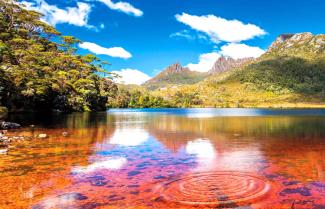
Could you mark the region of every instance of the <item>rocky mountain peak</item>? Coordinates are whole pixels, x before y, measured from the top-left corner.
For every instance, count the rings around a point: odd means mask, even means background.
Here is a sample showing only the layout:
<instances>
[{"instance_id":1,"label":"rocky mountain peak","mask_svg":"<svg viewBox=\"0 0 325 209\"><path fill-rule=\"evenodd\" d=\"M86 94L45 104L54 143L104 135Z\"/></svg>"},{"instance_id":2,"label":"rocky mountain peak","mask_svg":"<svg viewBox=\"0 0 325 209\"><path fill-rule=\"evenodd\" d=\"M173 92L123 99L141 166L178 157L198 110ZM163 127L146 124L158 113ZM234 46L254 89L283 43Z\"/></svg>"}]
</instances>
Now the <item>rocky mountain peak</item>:
<instances>
[{"instance_id":1,"label":"rocky mountain peak","mask_svg":"<svg viewBox=\"0 0 325 209\"><path fill-rule=\"evenodd\" d=\"M225 72L234 68L236 68L240 67L245 64L254 60L254 58L250 58L234 59L230 57L221 56L215 63L212 68L209 72L211 74L219 73L224 72Z\"/></svg>"},{"instance_id":2,"label":"rocky mountain peak","mask_svg":"<svg viewBox=\"0 0 325 209\"><path fill-rule=\"evenodd\" d=\"M166 68L153 78L147 81L146 83L153 83L158 82L165 79L166 77L171 76L175 74L179 75L180 74L187 74L191 72L189 69L189 68L184 67L178 62L175 63L171 65Z\"/></svg>"},{"instance_id":3,"label":"rocky mountain peak","mask_svg":"<svg viewBox=\"0 0 325 209\"><path fill-rule=\"evenodd\" d=\"M161 73L169 74L174 73L181 73L190 71L189 69L184 67L178 62L176 62L176 63L169 66L163 71Z\"/></svg>"},{"instance_id":4,"label":"rocky mountain peak","mask_svg":"<svg viewBox=\"0 0 325 209\"><path fill-rule=\"evenodd\" d=\"M312 33L308 32L303 32L305 33L289 34L283 34L278 37L272 44L269 48L268 51L269 52L276 50L285 51L285 50L297 47L306 46L310 45L312 47L318 48L322 48L324 37L320 38L318 38L322 36L320 35L316 35L315 37Z\"/></svg>"}]
</instances>

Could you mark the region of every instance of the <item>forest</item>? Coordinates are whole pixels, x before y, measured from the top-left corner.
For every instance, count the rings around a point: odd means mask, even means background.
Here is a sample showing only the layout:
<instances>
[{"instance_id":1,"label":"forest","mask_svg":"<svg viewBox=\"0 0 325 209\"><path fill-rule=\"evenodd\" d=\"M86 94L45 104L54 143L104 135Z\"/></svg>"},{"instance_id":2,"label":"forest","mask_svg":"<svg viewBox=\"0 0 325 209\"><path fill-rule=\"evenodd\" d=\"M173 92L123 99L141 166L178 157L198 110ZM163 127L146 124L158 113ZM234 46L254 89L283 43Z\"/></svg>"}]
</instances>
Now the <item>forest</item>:
<instances>
[{"instance_id":1,"label":"forest","mask_svg":"<svg viewBox=\"0 0 325 209\"><path fill-rule=\"evenodd\" d=\"M160 97L154 97L148 93L143 93L139 91L127 91L119 89L112 79L114 75L104 69L105 65L110 64L101 60L92 54L80 55L76 53L76 45L81 41L71 36L63 36L56 29L40 20L42 14L32 11L27 11L17 4L7 1L0 0L0 106L4 106L11 111L59 111L63 112L80 111L89 111L104 110L110 107L153 107L168 106L164 100Z\"/></svg>"}]
</instances>

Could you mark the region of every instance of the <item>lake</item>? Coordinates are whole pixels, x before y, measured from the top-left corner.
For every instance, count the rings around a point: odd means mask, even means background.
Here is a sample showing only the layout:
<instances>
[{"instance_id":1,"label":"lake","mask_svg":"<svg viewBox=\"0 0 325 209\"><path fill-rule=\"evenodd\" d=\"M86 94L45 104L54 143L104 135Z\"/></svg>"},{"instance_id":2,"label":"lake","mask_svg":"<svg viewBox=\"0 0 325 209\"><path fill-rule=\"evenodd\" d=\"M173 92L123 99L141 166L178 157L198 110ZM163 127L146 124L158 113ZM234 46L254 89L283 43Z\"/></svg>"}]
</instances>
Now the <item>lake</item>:
<instances>
[{"instance_id":1,"label":"lake","mask_svg":"<svg viewBox=\"0 0 325 209\"><path fill-rule=\"evenodd\" d=\"M265 109L127 109L121 110L113 109L106 112L63 114L14 114L9 116L8 121L21 123L25 128L7 133L14 136L36 136L42 133L48 134L48 138L27 140L12 143L7 154L0 155L0 208L169 208L309 208L320 209L325 207L325 110L287 110Z\"/></svg>"}]
</instances>

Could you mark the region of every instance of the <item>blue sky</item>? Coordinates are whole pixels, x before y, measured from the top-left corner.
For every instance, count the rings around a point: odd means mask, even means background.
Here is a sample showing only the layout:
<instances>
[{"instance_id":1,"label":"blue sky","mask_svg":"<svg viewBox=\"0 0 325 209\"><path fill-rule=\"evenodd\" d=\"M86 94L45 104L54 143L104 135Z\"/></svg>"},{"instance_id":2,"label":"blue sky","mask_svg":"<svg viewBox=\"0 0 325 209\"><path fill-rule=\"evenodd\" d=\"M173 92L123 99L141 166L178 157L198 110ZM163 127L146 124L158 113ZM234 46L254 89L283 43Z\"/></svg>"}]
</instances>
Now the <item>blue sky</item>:
<instances>
[{"instance_id":1,"label":"blue sky","mask_svg":"<svg viewBox=\"0 0 325 209\"><path fill-rule=\"evenodd\" d=\"M222 55L240 58L249 56L259 57L279 34L286 33L310 32L317 34L325 32L325 0L274 0L270 1L254 0L119 0L26 0L22 2L30 9L36 10L44 14L43 20L56 27L63 35L72 35L83 41L78 52L82 54L93 53L102 59L112 63L107 70L116 71L122 75L126 83L140 83L153 76L169 65L178 61L192 70L203 72L209 70L216 59Z\"/></svg>"}]
</instances>

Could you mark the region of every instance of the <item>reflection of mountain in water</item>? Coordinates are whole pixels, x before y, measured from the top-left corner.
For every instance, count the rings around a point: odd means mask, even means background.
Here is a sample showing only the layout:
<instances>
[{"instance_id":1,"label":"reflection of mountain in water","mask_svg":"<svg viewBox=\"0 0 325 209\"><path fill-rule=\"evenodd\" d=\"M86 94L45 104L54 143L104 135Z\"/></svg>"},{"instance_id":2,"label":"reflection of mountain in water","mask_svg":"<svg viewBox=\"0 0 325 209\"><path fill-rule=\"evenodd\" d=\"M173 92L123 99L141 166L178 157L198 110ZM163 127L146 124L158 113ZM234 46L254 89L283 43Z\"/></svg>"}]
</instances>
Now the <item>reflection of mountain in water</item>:
<instances>
[{"instance_id":1,"label":"reflection of mountain in water","mask_svg":"<svg viewBox=\"0 0 325 209\"><path fill-rule=\"evenodd\" d=\"M284 137L294 138L295 136L312 138L315 137L325 137L325 117L291 117L287 116L261 117L224 117L202 118L192 118L173 116L164 116L164 117L157 119L150 124L150 129L169 132L167 133L185 132L203 137L220 137L225 136L228 140L230 136L237 136L239 135L247 137L266 137L271 136L279 138Z\"/></svg>"}]
</instances>

